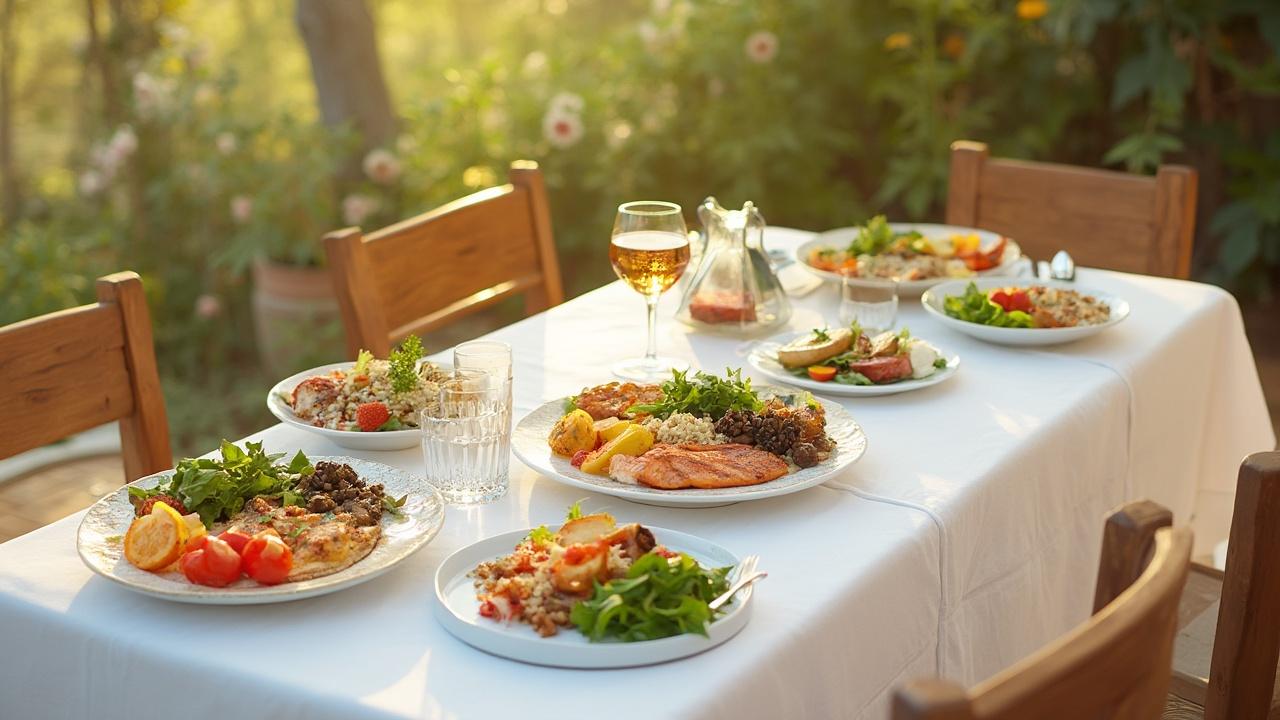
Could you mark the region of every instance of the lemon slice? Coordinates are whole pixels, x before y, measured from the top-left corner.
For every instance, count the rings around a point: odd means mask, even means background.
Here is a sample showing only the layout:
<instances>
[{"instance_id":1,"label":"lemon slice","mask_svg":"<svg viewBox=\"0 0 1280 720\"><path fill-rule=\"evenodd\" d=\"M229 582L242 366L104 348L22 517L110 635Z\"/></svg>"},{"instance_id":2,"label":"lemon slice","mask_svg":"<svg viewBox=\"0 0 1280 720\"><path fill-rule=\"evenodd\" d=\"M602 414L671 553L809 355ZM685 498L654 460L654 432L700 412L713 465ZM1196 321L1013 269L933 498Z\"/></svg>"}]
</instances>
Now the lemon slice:
<instances>
[{"instance_id":1,"label":"lemon slice","mask_svg":"<svg viewBox=\"0 0 1280 720\"><path fill-rule=\"evenodd\" d=\"M164 503L156 503L151 513L133 521L125 535L123 546L125 558L139 569L151 571L166 567L178 559L190 534L185 521L178 512Z\"/></svg>"}]
</instances>

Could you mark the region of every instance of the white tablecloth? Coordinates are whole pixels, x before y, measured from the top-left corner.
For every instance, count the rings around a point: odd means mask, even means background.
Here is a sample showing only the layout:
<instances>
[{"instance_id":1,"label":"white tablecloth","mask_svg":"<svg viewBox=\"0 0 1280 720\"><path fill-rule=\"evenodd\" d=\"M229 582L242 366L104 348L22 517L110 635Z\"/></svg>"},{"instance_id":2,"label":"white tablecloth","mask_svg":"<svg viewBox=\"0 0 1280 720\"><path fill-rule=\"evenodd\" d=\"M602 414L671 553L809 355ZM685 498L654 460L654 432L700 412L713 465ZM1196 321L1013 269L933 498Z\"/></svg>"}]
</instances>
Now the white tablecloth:
<instances>
[{"instance_id":1,"label":"white tablecloth","mask_svg":"<svg viewBox=\"0 0 1280 720\"><path fill-rule=\"evenodd\" d=\"M1129 496L1148 495L1171 506L1184 522L1194 510L1203 546L1225 535L1235 468L1243 454L1275 445L1236 305L1229 295L1204 285L1084 270L1079 283L1127 297L1133 317L1096 339L1042 352L996 347L947 331L906 300L899 322L963 358L956 378L922 392L844 402L869 434L869 450L862 461L829 485L775 500L704 510L660 509L597 496L587 502L629 519L698 533L742 553L758 552L771 577L757 591L754 616L742 634L722 647L687 660L654 667L611 671L566 671L529 666L485 655L451 638L431 617L430 574L448 553L482 537L555 520L585 492L557 485L514 463L512 489L502 501L479 508L450 508L441 536L403 566L372 582L334 595L278 606L223 608L184 606L138 596L90 574L74 553L77 514L0 547L0 717L236 717L313 718L580 716L604 712L617 717L885 717L892 687L908 678L938 672L973 683L1041 644L1088 614L1103 513ZM643 311L639 297L615 283L494 334L515 347L517 413L607 378L610 363L641 351ZM670 320L671 297L660 329L663 352L683 355L708 371L745 365L744 343L690 333ZM271 451L344 452L308 434L277 426L256 435ZM835 321L835 291L825 288L795 301L794 329ZM417 450L362 455L411 470L422 467ZM770 242L789 243L803 234L771 229Z\"/></svg>"}]
</instances>

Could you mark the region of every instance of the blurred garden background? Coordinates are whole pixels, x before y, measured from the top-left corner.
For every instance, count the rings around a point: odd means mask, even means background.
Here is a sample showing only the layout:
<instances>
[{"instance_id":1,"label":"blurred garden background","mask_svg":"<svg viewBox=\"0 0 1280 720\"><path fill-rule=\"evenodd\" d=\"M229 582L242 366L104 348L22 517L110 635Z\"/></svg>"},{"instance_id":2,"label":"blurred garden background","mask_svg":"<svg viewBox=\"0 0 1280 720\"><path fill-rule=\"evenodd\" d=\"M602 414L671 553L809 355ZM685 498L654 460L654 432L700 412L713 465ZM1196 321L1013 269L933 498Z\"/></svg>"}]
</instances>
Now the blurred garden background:
<instances>
[{"instance_id":1,"label":"blurred garden background","mask_svg":"<svg viewBox=\"0 0 1280 720\"><path fill-rule=\"evenodd\" d=\"M816 230L858 223L877 212L904 219L941 219L951 141L962 138L986 141L994 154L1149 172L1162 162L1187 163L1201 172L1195 276L1231 289L1247 307L1256 347L1280 344L1274 294L1280 265L1280 2L1263 0L468 0L0 0L0 325L91 300L96 276L125 268L140 272L147 287L176 457L205 452L222 437L240 437L269 424L262 392L287 372L344 358L336 312L320 296L272 294L283 273L319 265L323 232L348 225L378 227L503 180L511 159L536 159L546 173L566 288L572 296L608 281L607 239L616 205L631 198L663 198L691 206L710 193L732 206L753 199L771 223ZM431 352L450 343L427 337Z\"/></svg>"}]
</instances>

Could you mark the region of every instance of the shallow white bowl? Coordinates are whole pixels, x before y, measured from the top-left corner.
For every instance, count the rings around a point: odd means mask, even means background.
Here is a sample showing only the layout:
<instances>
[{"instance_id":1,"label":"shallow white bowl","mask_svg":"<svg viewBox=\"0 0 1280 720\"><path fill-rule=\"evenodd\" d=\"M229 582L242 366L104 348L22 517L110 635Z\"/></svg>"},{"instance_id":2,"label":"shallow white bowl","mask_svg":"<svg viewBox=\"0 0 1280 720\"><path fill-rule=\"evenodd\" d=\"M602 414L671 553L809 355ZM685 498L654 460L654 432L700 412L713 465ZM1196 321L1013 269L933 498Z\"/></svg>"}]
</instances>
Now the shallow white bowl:
<instances>
[{"instance_id":1,"label":"shallow white bowl","mask_svg":"<svg viewBox=\"0 0 1280 720\"><path fill-rule=\"evenodd\" d=\"M753 586L738 592L727 606L727 612L708 626L708 637L692 634L639 642L591 642L574 628L562 628L558 634L547 638L540 637L529 625L515 622L504 624L479 616L479 605L469 573L480 563L506 555L528 534L529 530L519 530L492 537L460 549L443 561L435 575L435 616L447 630L464 642L490 654L528 663L558 667L592 669L629 667L661 663L701 653L729 640L743 628L749 619ZM706 567L737 566L739 559L725 548L699 537L664 528L650 527L658 543L671 549L689 554Z\"/></svg>"},{"instance_id":2,"label":"shallow white bowl","mask_svg":"<svg viewBox=\"0 0 1280 720\"><path fill-rule=\"evenodd\" d=\"M421 431L416 428L404 430L365 433L317 427L299 419L281 395L289 395L298 384L309 377L328 374L332 370L348 370L354 366L354 362L348 361L321 366L301 372L282 380L269 390L266 401L269 411L281 422L323 437L342 447L357 450L386 451L400 450L418 447L421 442ZM446 365L436 363L440 368L449 369Z\"/></svg>"},{"instance_id":3,"label":"shallow white bowl","mask_svg":"<svg viewBox=\"0 0 1280 720\"><path fill-rule=\"evenodd\" d=\"M971 280L965 279L952 281L935 286L924 293L921 300L925 310L949 327L978 339L997 344L1017 346L1043 346L1071 342L1095 335L1121 322L1129 315L1130 307L1126 301L1116 296L1079 287L1069 282L1008 278L984 278ZM1027 288L1033 286L1046 286L1072 290L1094 297L1108 305L1111 311L1109 320L1103 324L1061 328L1004 328L969 322L948 316L945 311L943 302L946 297L963 295L970 282L975 282L981 290L1003 287Z\"/></svg>"},{"instance_id":4,"label":"shallow white bowl","mask_svg":"<svg viewBox=\"0 0 1280 720\"><path fill-rule=\"evenodd\" d=\"M823 232L795 247L795 260L798 265L816 276L830 282L840 283L843 277L838 273L820 269L808 264L807 259L813 250L826 247L844 248L861 231L861 227L846 227ZM916 231L927 237L943 237L955 234L978 234L983 247L999 241L1000 234L985 230L940 224L918 223L889 223L894 232ZM1015 274L1018 261L1023 257L1019 246L1013 239L1008 239L1000 264L994 268L977 272L975 277L1008 276ZM951 280L943 277L899 282L898 295L916 296L932 286Z\"/></svg>"}]
</instances>

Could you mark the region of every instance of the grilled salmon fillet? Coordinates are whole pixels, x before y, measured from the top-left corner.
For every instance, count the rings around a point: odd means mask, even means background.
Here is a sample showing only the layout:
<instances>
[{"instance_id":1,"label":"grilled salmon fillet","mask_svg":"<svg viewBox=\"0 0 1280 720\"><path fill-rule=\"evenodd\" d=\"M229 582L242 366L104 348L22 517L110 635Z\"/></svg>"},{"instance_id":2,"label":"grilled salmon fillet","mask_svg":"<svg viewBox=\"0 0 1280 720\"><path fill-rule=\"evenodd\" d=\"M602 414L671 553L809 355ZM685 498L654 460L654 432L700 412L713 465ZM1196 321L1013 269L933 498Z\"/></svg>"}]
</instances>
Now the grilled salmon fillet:
<instances>
[{"instance_id":1,"label":"grilled salmon fillet","mask_svg":"<svg viewBox=\"0 0 1280 720\"><path fill-rule=\"evenodd\" d=\"M659 489L677 489L690 488L711 489L755 485L770 481L787 474L789 469L786 462L774 454L744 444L725 444L713 445L691 444L670 445L658 444L640 457L615 456L611 461L609 473L616 480L640 484Z\"/></svg>"}]
</instances>

